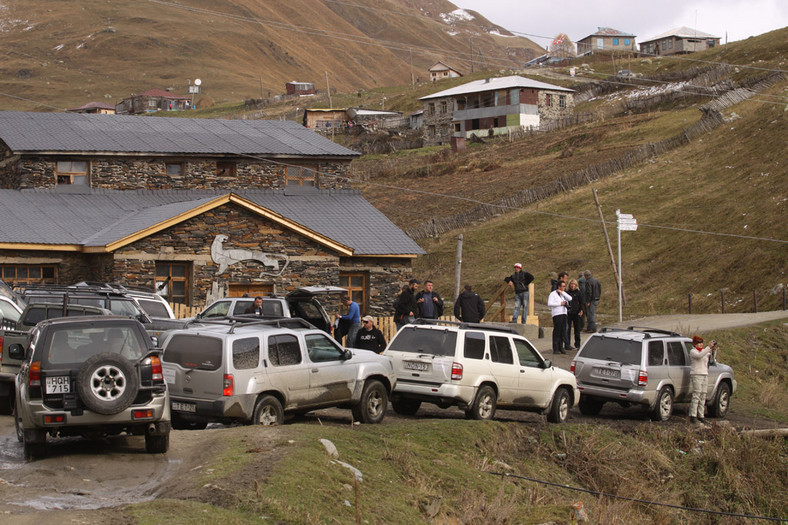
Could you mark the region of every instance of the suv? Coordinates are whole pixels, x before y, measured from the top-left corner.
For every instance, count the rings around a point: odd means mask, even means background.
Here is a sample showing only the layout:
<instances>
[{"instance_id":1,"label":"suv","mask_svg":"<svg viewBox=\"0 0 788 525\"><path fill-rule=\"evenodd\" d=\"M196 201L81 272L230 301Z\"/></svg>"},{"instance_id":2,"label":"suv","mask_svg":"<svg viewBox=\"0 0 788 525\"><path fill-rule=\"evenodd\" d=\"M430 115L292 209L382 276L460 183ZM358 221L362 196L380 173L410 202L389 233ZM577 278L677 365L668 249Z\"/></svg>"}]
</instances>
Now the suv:
<instances>
[{"instance_id":1,"label":"suv","mask_svg":"<svg viewBox=\"0 0 788 525\"><path fill-rule=\"evenodd\" d=\"M670 418L674 402L682 403L691 401L690 359L689 353L692 348L692 340L670 331L646 328L630 327L626 329L605 328L599 333L593 334L580 349L571 366L581 392L579 408L584 415L598 415L606 401L614 401L623 406L639 405L648 409L654 421L664 421ZM711 417L725 417L729 408L730 398L736 392L737 383L733 376L733 370L727 365L716 363L709 366L707 405Z\"/></svg>"},{"instance_id":2,"label":"suv","mask_svg":"<svg viewBox=\"0 0 788 525\"><path fill-rule=\"evenodd\" d=\"M392 359L397 377L397 382L392 397L393 410L399 414L414 415L424 401L443 407L457 406L465 411L466 417L474 419L493 419L497 407L545 413L550 422L565 422L570 408L577 402L578 394L575 379L571 373L554 367L550 360L545 360L528 340L509 327L499 327L491 324L463 323L419 319L399 330L382 354Z\"/></svg>"},{"instance_id":3,"label":"suv","mask_svg":"<svg viewBox=\"0 0 788 525\"><path fill-rule=\"evenodd\" d=\"M331 329L331 321L323 306L316 296L325 296L333 294L347 294L347 289L333 286L312 286L299 288L284 296L279 296L272 294L262 297L263 303L264 317L278 318L285 317L297 317L305 320L324 331L330 333ZM213 302L194 318L203 319L230 317L244 315L247 308L253 304L255 297L230 297Z\"/></svg>"},{"instance_id":4,"label":"suv","mask_svg":"<svg viewBox=\"0 0 788 525\"><path fill-rule=\"evenodd\" d=\"M208 321L204 320L186 329L169 331L163 343L164 376L170 390L174 428L204 428L208 422L240 422L248 424L282 425L285 412L303 413L325 407L350 407L355 419L365 423L378 423L383 420L390 393L396 382L390 360L367 350L346 350L327 334L302 319L251 320L247 317Z\"/></svg>"},{"instance_id":5,"label":"suv","mask_svg":"<svg viewBox=\"0 0 788 525\"><path fill-rule=\"evenodd\" d=\"M118 316L87 316L79 318L61 318L42 321L31 331L28 345L14 344L9 349L12 358L24 360L16 380L15 424L18 439L24 443L24 456L30 460L46 455L46 437L81 435L90 437L125 433L145 436L145 448L148 453L165 453L169 447L170 409L166 386L163 379L160 350L154 347L142 324L135 320Z\"/></svg>"},{"instance_id":6,"label":"suv","mask_svg":"<svg viewBox=\"0 0 788 525\"><path fill-rule=\"evenodd\" d=\"M175 315L170 305L165 298L157 293L144 289L136 287L128 287L120 283L108 283L88 281L82 281L73 286L87 288L94 287L98 287L105 290L124 294L134 298L149 317L153 318L176 319Z\"/></svg>"}]
</instances>

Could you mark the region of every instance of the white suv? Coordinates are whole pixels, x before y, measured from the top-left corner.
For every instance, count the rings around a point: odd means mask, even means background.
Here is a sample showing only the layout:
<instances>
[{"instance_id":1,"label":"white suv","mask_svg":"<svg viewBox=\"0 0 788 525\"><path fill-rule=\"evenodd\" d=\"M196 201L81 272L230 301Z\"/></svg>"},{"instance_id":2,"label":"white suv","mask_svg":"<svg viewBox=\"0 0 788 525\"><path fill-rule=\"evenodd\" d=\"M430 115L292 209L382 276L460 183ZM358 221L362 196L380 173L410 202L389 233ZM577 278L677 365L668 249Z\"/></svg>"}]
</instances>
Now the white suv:
<instances>
[{"instance_id":1,"label":"white suv","mask_svg":"<svg viewBox=\"0 0 788 525\"><path fill-rule=\"evenodd\" d=\"M564 422L571 407L577 402L579 395L574 376L569 372L553 367L550 360L545 360L527 339L517 334L513 329L489 324L464 323L420 320L403 327L392 340L383 354L392 359L398 382L392 394L392 406L398 414L411 415L417 412L422 402L433 403L442 408L457 406L465 411L466 417L474 419L492 419L497 408L545 413L550 422Z\"/></svg>"}]
</instances>

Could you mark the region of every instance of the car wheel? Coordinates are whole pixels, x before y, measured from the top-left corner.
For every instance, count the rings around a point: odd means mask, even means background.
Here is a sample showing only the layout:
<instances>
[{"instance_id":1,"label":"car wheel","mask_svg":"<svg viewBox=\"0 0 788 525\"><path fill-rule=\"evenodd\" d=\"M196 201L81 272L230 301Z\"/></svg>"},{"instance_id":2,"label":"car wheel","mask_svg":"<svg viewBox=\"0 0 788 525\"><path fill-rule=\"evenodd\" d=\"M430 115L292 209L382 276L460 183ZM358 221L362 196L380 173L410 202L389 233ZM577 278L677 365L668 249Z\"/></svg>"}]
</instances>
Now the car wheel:
<instances>
[{"instance_id":1,"label":"car wheel","mask_svg":"<svg viewBox=\"0 0 788 525\"><path fill-rule=\"evenodd\" d=\"M709 415L713 417L724 418L729 410L730 403L731 389L728 383L724 382L719 385L717 393L713 403L709 408Z\"/></svg>"},{"instance_id":2,"label":"car wheel","mask_svg":"<svg viewBox=\"0 0 788 525\"><path fill-rule=\"evenodd\" d=\"M157 435L145 434L145 448L147 453L155 454L158 453L167 453L169 446L169 431L163 435Z\"/></svg>"},{"instance_id":3,"label":"car wheel","mask_svg":"<svg viewBox=\"0 0 788 525\"><path fill-rule=\"evenodd\" d=\"M355 420L368 424L376 424L381 422L384 418L386 408L388 404L388 394L384 385L379 380L368 380L365 385L362 393L360 402L356 405L352 407L352 413Z\"/></svg>"},{"instance_id":4,"label":"car wheel","mask_svg":"<svg viewBox=\"0 0 788 525\"><path fill-rule=\"evenodd\" d=\"M466 417L470 419L481 420L489 420L493 419L496 410L497 402L497 396L493 388L488 385L484 385L479 389L472 405L469 410L466 411Z\"/></svg>"},{"instance_id":5,"label":"car wheel","mask_svg":"<svg viewBox=\"0 0 788 525\"><path fill-rule=\"evenodd\" d=\"M278 425L282 425L284 421L284 415L282 406L278 399L270 395L265 395L260 398L255 406L251 423L257 425L271 426Z\"/></svg>"},{"instance_id":6,"label":"car wheel","mask_svg":"<svg viewBox=\"0 0 788 525\"><path fill-rule=\"evenodd\" d=\"M23 441L23 450L25 459L31 461L42 458L46 456L46 433L42 430L34 429L24 432Z\"/></svg>"},{"instance_id":7,"label":"car wheel","mask_svg":"<svg viewBox=\"0 0 788 525\"><path fill-rule=\"evenodd\" d=\"M121 355L112 353L101 353L88 358L80 369L78 375L78 392L83 404L92 411L104 415L110 415L119 413L129 407L137 395L139 388L139 383L135 367L131 362Z\"/></svg>"},{"instance_id":8,"label":"car wheel","mask_svg":"<svg viewBox=\"0 0 788 525\"><path fill-rule=\"evenodd\" d=\"M205 421L199 421L186 419L180 416L175 413L173 413L171 417L171 425L173 429L180 430L201 430L206 428L208 423Z\"/></svg>"},{"instance_id":9,"label":"car wheel","mask_svg":"<svg viewBox=\"0 0 788 525\"><path fill-rule=\"evenodd\" d=\"M564 388L558 388L554 396L550 410L547 415L547 421L554 423L562 423L566 421L571 404L569 392Z\"/></svg>"},{"instance_id":10,"label":"car wheel","mask_svg":"<svg viewBox=\"0 0 788 525\"><path fill-rule=\"evenodd\" d=\"M667 421L671 416L673 405L673 393L671 389L666 387L660 390L658 394L656 404L651 414L652 421Z\"/></svg>"},{"instance_id":11,"label":"car wheel","mask_svg":"<svg viewBox=\"0 0 788 525\"><path fill-rule=\"evenodd\" d=\"M580 412L584 415L591 416L595 416L599 414L604 405L604 401L593 397L581 394L578 405Z\"/></svg>"},{"instance_id":12,"label":"car wheel","mask_svg":"<svg viewBox=\"0 0 788 525\"><path fill-rule=\"evenodd\" d=\"M392 407L395 413L402 415L412 416L412 415L416 414L420 407L421 401L416 400L406 399L401 398L395 401L392 401Z\"/></svg>"}]
</instances>

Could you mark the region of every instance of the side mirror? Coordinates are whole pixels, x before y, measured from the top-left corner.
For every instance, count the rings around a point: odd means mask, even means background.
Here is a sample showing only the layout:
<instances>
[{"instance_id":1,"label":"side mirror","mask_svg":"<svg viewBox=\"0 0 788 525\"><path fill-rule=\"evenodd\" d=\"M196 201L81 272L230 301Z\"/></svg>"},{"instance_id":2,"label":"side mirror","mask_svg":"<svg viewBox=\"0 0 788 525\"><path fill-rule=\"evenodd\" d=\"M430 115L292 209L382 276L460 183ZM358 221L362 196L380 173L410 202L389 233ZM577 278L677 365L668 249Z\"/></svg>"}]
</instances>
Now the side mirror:
<instances>
[{"instance_id":1,"label":"side mirror","mask_svg":"<svg viewBox=\"0 0 788 525\"><path fill-rule=\"evenodd\" d=\"M25 348L19 343L10 345L8 349L10 358L18 360L24 360L25 356Z\"/></svg>"},{"instance_id":2,"label":"side mirror","mask_svg":"<svg viewBox=\"0 0 788 525\"><path fill-rule=\"evenodd\" d=\"M159 348L159 340L158 336L154 335L152 336L150 336L152 342L154 346L154 347Z\"/></svg>"},{"instance_id":3,"label":"side mirror","mask_svg":"<svg viewBox=\"0 0 788 525\"><path fill-rule=\"evenodd\" d=\"M347 360L351 359L353 354L352 354L351 350L350 350L346 348L346 349L343 350L343 360Z\"/></svg>"},{"instance_id":4,"label":"side mirror","mask_svg":"<svg viewBox=\"0 0 788 525\"><path fill-rule=\"evenodd\" d=\"M544 368L547 369L548 369L554 365L550 359L546 359L544 362Z\"/></svg>"}]
</instances>

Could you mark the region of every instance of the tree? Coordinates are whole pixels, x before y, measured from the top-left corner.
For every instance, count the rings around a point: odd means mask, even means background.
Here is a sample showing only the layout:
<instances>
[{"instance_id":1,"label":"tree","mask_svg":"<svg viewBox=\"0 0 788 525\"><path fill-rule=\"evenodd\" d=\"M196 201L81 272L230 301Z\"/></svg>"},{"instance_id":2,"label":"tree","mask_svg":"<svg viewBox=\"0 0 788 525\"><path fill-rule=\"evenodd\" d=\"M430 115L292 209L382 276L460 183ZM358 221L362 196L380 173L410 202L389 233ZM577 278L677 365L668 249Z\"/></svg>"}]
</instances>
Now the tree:
<instances>
[{"instance_id":1,"label":"tree","mask_svg":"<svg viewBox=\"0 0 788 525\"><path fill-rule=\"evenodd\" d=\"M554 38L549 48L548 54L552 57L567 58L571 58L576 56L575 45L564 32Z\"/></svg>"}]
</instances>

